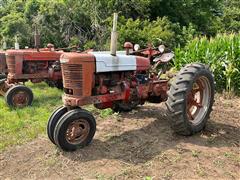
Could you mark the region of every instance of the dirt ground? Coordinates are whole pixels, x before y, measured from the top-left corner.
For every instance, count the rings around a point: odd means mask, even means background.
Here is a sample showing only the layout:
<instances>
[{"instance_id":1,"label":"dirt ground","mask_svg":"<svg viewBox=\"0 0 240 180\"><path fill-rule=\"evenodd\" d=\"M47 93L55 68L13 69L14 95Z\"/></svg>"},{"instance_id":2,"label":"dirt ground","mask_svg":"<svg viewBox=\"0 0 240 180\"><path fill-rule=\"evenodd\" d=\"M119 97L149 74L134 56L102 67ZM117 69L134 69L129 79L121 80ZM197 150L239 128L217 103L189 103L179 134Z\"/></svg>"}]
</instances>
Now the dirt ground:
<instances>
[{"instance_id":1,"label":"dirt ground","mask_svg":"<svg viewBox=\"0 0 240 180\"><path fill-rule=\"evenodd\" d=\"M148 180L153 179L240 179L240 128L240 98L226 100L221 96L217 96L213 111L207 125L206 129L202 132L191 137L185 137L174 134L169 125L165 105L156 105L148 104L132 112L118 115L113 115L105 119L97 118L97 132L91 145L85 148L72 153L63 152L58 149L48 140L46 135L40 137L26 144L9 148L0 154L0 179L144 179Z\"/></svg>"}]
</instances>

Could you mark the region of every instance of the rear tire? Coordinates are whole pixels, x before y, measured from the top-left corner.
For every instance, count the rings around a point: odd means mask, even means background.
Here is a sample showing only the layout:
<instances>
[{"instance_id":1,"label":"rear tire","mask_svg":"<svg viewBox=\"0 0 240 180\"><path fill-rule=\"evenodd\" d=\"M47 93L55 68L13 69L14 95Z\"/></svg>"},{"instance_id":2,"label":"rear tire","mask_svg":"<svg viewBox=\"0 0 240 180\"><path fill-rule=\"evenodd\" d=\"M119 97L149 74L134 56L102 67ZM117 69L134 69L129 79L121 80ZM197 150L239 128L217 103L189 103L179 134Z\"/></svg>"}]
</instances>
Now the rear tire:
<instances>
[{"instance_id":1,"label":"rear tire","mask_svg":"<svg viewBox=\"0 0 240 180\"><path fill-rule=\"evenodd\" d=\"M203 64L199 63L195 63L193 64L189 64L182 68L173 81L170 88L168 92L168 99L166 103L171 119L170 121L172 129L177 133L183 135L191 135L196 133L202 130L205 126L210 114L212 110L212 106L214 101L214 80L213 75L209 69L209 67Z\"/></svg>"},{"instance_id":2,"label":"rear tire","mask_svg":"<svg viewBox=\"0 0 240 180\"><path fill-rule=\"evenodd\" d=\"M61 117L56 126L54 130L54 140L57 145L62 149L65 151L73 151L80 147L82 148L88 145L92 140L95 134L96 130L96 123L95 119L90 112L87 111L82 109L75 109L70 111L69 111Z\"/></svg>"},{"instance_id":3,"label":"rear tire","mask_svg":"<svg viewBox=\"0 0 240 180\"><path fill-rule=\"evenodd\" d=\"M67 113L68 109L67 111L67 107L63 106L59 107L53 112L48 121L47 127L47 131L48 137L54 145L55 144L56 144L54 140L54 130L57 123L62 116L66 113Z\"/></svg>"},{"instance_id":4,"label":"rear tire","mask_svg":"<svg viewBox=\"0 0 240 180\"><path fill-rule=\"evenodd\" d=\"M5 100L7 104L11 107L18 108L22 108L31 105L33 100L33 94L31 89L23 85L15 85L8 89L5 95Z\"/></svg>"}]
</instances>

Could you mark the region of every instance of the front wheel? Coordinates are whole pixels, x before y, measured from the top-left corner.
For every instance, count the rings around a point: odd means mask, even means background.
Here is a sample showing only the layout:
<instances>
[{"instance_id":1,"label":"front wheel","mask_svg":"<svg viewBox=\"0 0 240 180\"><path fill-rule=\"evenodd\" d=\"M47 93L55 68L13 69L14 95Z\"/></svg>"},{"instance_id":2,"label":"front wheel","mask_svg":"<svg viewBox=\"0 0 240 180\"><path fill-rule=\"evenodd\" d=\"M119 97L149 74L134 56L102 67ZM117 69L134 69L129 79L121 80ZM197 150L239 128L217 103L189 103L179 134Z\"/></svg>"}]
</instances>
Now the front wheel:
<instances>
[{"instance_id":1,"label":"front wheel","mask_svg":"<svg viewBox=\"0 0 240 180\"><path fill-rule=\"evenodd\" d=\"M88 145L92 140L96 130L96 123L95 119L90 112L87 111L82 109L75 109L70 111L69 111L63 115L57 123L57 124L54 130L54 142L62 149L66 151L73 151L77 149L79 147L84 147Z\"/></svg>"},{"instance_id":2,"label":"front wheel","mask_svg":"<svg viewBox=\"0 0 240 180\"><path fill-rule=\"evenodd\" d=\"M214 79L212 73L206 65L199 63L193 63L185 66L177 75L175 79L172 83L169 91L168 92L168 99L166 103L169 112L171 117L171 126L174 131L179 134L184 135L191 135L200 131L205 127L207 121L212 110L212 106L214 101Z\"/></svg>"},{"instance_id":3,"label":"front wheel","mask_svg":"<svg viewBox=\"0 0 240 180\"><path fill-rule=\"evenodd\" d=\"M51 141L53 144L57 144L54 141L54 130L57 123L62 116L68 111L67 107L63 106L61 106L55 110L50 117L48 121L47 127L47 131L48 137Z\"/></svg>"},{"instance_id":4,"label":"front wheel","mask_svg":"<svg viewBox=\"0 0 240 180\"><path fill-rule=\"evenodd\" d=\"M5 100L6 102L10 107L21 108L31 105L33 100L33 94L30 88L27 87L23 85L15 85L8 89L5 95Z\"/></svg>"}]
</instances>

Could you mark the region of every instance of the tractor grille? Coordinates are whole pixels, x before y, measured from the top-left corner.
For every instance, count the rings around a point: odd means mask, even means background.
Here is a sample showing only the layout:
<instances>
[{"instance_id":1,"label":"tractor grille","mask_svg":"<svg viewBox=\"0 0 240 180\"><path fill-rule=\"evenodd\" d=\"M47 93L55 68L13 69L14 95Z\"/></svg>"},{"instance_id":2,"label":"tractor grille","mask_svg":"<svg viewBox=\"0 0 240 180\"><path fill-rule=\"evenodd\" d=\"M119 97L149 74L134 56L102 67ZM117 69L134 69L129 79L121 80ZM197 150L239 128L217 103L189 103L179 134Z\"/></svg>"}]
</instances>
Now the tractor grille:
<instances>
[{"instance_id":1,"label":"tractor grille","mask_svg":"<svg viewBox=\"0 0 240 180\"><path fill-rule=\"evenodd\" d=\"M15 74L16 73L16 69L15 56L7 56L6 59L9 73Z\"/></svg>"},{"instance_id":2,"label":"tractor grille","mask_svg":"<svg viewBox=\"0 0 240 180\"><path fill-rule=\"evenodd\" d=\"M63 79L64 88L72 90L74 92L72 93L77 92L78 95L82 95L82 86L83 82L82 71L83 71L82 66L81 64L74 65L70 64L63 64L61 65L62 69Z\"/></svg>"},{"instance_id":3,"label":"tractor grille","mask_svg":"<svg viewBox=\"0 0 240 180\"><path fill-rule=\"evenodd\" d=\"M5 54L4 53L0 53L0 73L4 72L6 69L6 63Z\"/></svg>"}]
</instances>

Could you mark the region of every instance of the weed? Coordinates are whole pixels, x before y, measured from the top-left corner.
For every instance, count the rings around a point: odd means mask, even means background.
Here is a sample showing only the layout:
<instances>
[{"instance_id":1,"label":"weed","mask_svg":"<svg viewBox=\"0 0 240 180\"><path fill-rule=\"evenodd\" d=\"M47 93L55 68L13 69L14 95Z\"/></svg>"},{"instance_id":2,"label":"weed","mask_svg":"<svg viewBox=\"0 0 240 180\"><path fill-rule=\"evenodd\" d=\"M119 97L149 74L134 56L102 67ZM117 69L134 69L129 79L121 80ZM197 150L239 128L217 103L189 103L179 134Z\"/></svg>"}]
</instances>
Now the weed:
<instances>
[{"instance_id":1,"label":"weed","mask_svg":"<svg viewBox=\"0 0 240 180\"><path fill-rule=\"evenodd\" d=\"M173 173L169 170L165 172L163 176L164 179L170 179L173 175Z\"/></svg>"},{"instance_id":2,"label":"weed","mask_svg":"<svg viewBox=\"0 0 240 180\"><path fill-rule=\"evenodd\" d=\"M202 167L201 168L200 164L198 164L197 167L196 171L198 175L202 177L206 175L206 173Z\"/></svg>"},{"instance_id":3,"label":"weed","mask_svg":"<svg viewBox=\"0 0 240 180\"><path fill-rule=\"evenodd\" d=\"M112 109L105 109L100 111L100 116L101 118L105 118L113 114L113 113Z\"/></svg>"},{"instance_id":4,"label":"weed","mask_svg":"<svg viewBox=\"0 0 240 180\"><path fill-rule=\"evenodd\" d=\"M154 179L150 176L146 176L145 178L144 176L144 180L152 180Z\"/></svg>"},{"instance_id":5,"label":"weed","mask_svg":"<svg viewBox=\"0 0 240 180\"><path fill-rule=\"evenodd\" d=\"M199 152L194 150L192 150L192 156L195 157L199 157Z\"/></svg>"},{"instance_id":6,"label":"weed","mask_svg":"<svg viewBox=\"0 0 240 180\"><path fill-rule=\"evenodd\" d=\"M225 157L231 160L237 164L240 164L240 156L238 153L237 155L231 152L225 152L224 155Z\"/></svg>"},{"instance_id":7,"label":"weed","mask_svg":"<svg viewBox=\"0 0 240 180\"><path fill-rule=\"evenodd\" d=\"M107 178L102 174L97 174L96 177L97 180L105 180Z\"/></svg>"}]
</instances>

